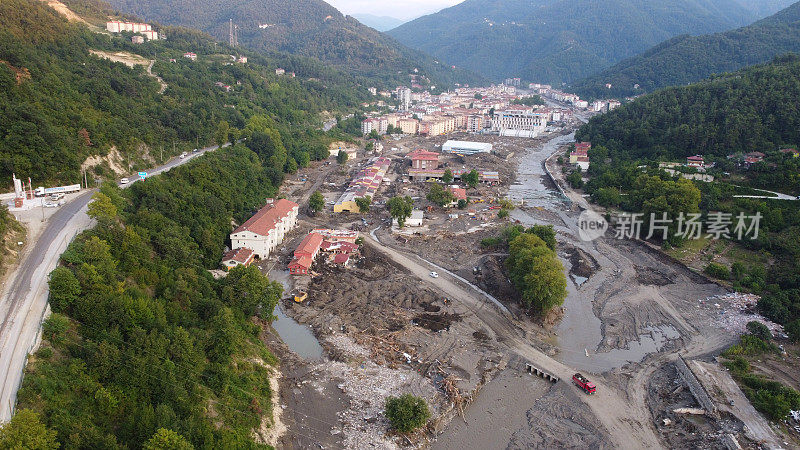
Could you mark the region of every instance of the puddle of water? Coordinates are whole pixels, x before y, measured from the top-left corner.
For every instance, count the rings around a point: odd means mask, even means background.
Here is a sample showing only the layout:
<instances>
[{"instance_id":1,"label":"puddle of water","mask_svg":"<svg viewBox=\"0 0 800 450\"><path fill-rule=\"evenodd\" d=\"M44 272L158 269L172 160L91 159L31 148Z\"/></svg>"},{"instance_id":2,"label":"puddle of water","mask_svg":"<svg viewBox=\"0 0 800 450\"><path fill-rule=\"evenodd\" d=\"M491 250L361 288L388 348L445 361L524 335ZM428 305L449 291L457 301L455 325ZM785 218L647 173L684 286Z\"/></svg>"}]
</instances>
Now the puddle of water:
<instances>
[{"instance_id":1,"label":"puddle of water","mask_svg":"<svg viewBox=\"0 0 800 450\"><path fill-rule=\"evenodd\" d=\"M273 328L277 332L283 342L295 353L299 356L308 360L312 360L321 358L323 354L323 349L309 327L298 323L283 312L279 302L274 311L274 315L278 318L271 323ZM288 293L290 289L290 276L288 271L272 270L269 275L270 280L279 282L283 285L284 293Z\"/></svg>"},{"instance_id":2,"label":"puddle of water","mask_svg":"<svg viewBox=\"0 0 800 450\"><path fill-rule=\"evenodd\" d=\"M323 349L309 327L300 324L285 314L279 304L275 309L274 315L278 318L272 322L272 326L281 338L294 353L303 358L309 360L313 360L321 358L323 354Z\"/></svg>"},{"instance_id":3,"label":"puddle of water","mask_svg":"<svg viewBox=\"0 0 800 450\"><path fill-rule=\"evenodd\" d=\"M578 287L582 286L589 279L586 277L582 277L571 273L571 277L573 281L576 285Z\"/></svg>"}]
</instances>

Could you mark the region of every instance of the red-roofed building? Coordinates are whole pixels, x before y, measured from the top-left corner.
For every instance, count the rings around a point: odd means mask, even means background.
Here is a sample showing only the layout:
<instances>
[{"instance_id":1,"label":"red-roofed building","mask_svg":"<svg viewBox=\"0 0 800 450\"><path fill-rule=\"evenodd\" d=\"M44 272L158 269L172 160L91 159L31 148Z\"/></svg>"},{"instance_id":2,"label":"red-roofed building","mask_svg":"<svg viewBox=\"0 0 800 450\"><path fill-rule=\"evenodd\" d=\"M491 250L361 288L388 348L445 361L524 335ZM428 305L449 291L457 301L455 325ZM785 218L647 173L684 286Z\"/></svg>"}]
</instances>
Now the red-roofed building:
<instances>
[{"instance_id":1,"label":"red-roofed building","mask_svg":"<svg viewBox=\"0 0 800 450\"><path fill-rule=\"evenodd\" d=\"M323 243L323 238L321 234L312 232L306 236L294 252L294 258L288 266L291 275L302 275L307 274L316 257L320 250Z\"/></svg>"},{"instance_id":2,"label":"red-roofed building","mask_svg":"<svg viewBox=\"0 0 800 450\"><path fill-rule=\"evenodd\" d=\"M252 250L255 257L262 259L267 258L271 252L282 242L285 234L296 226L299 207L296 203L283 199L275 201L269 200L267 205L260 210L243 224L234 230L230 236L233 249L246 248Z\"/></svg>"},{"instance_id":3,"label":"red-roofed building","mask_svg":"<svg viewBox=\"0 0 800 450\"><path fill-rule=\"evenodd\" d=\"M577 152L586 154L590 149L591 151L591 143L589 142L580 142L575 144L575 151Z\"/></svg>"},{"instance_id":4,"label":"red-roofed building","mask_svg":"<svg viewBox=\"0 0 800 450\"><path fill-rule=\"evenodd\" d=\"M439 154L422 149L418 149L406 155L407 158L411 159L413 169L437 169L439 166Z\"/></svg>"},{"instance_id":5,"label":"red-roofed building","mask_svg":"<svg viewBox=\"0 0 800 450\"><path fill-rule=\"evenodd\" d=\"M293 259L288 266L291 275L304 275L308 273L313 262L313 259L308 256L303 256L298 259Z\"/></svg>"},{"instance_id":6,"label":"red-roofed building","mask_svg":"<svg viewBox=\"0 0 800 450\"><path fill-rule=\"evenodd\" d=\"M766 156L764 153L760 152L750 152L745 155L745 163L749 165L752 164L756 164L763 161L764 157Z\"/></svg>"},{"instance_id":7,"label":"red-roofed building","mask_svg":"<svg viewBox=\"0 0 800 450\"><path fill-rule=\"evenodd\" d=\"M796 157L800 156L800 152L798 150L790 148L786 148L788 149L784 149L780 150L781 153L786 154L790 154L793 156L791 157Z\"/></svg>"},{"instance_id":8,"label":"red-roofed building","mask_svg":"<svg viewBox=\"0 0 800 450\"><path fill-rule=\"evenodd\" d=\"M340 253L342 254L337 254L334 258L334 264L346 266L349 265L350 257L350 253Z\"/></svg>"},{"instance_id":9,"label":"red-roofed building","mask_svg":"<svg viewBox=\"0 0 800 450\"><path fill-rule=\"evenodd\" d=\"M454 200L451 205L457 205L460 200L467 200L466 189L458 187L459 186L448 186L447 191L454 195Z\"/></svg>"},{"instance_id":10,"label":"red-roofed building","mask_svg":"<svg viewBox=\"0 0 800 450\"><path fill-rule=\"evenodd\" d=\"M235 267L241 265L247 267L254 261L254 255L252 250L245 248L239 248L228 252L223 255L222 264L226 270L230 270Z\"/></svg>"},{"instance_id":11,"label":"red-roofed building","mask_svg":"<svg viewBox=\"0 0 800 450\"><path fill-rule=\"evenodd\" d=\"M703 157L699 155L697 155L693 156L687 157L687 167L704 168L704 165L705 166Z\"/></svg>"},{"instance_id":12,"label":"red-roofed building","mask_svg":"<svg viewBox=\"0 0 800 450\"><path fill-rule=\"evenodd\" d=\"M320 249L323 239L322 235L313 232L308 234L294 252L294 256L297 260L303 256L308 256L313 259L316 257Z\"/></svg>"}]
</instances>

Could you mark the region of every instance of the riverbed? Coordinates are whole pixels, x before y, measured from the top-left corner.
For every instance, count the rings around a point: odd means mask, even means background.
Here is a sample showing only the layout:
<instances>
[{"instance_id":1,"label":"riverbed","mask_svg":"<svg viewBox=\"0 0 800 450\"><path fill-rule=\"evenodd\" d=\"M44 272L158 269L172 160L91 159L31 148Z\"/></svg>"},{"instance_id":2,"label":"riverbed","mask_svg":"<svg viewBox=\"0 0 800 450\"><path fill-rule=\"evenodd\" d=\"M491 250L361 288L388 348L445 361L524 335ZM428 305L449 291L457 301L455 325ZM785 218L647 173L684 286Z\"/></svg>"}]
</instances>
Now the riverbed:
<instances>
[{"instance_id":1,"label":"riverbed","mask_svg":"<svg viewBox=\"0 0 800 450\"><path fill-rule=\"evenodd\" d=\"M568 294L564 304L564 315L555 329L555 336L549 341L560 350L555 358L568 365L590 373L600 373L641 361L648 355L660 351L669 340L680 338L680 333L670 325L650 326L625 348L616 348L609 351L598 352L603 339L602 322L594 313L592 301L603 281L609 271L598 271L593 276L592 283L586 283L589 279L572 275L569 259L561 257L567 282ZM610 263L597 249L593 243L583 243L575 234L576 213L568 211L562 195L554 189L544 167L544 162L561 147L574 140L574 133L555 137L536 148L529 148L520 157L516 183L510 187L509 196L515 200L524 200L524 207L511 212L511 218L527 226L538 224L552 224L560 235L602 261ZM545 209L558 215L564 223L548 223L536 218L529 212L530 208Z\"/></svg>"}]
</instances>

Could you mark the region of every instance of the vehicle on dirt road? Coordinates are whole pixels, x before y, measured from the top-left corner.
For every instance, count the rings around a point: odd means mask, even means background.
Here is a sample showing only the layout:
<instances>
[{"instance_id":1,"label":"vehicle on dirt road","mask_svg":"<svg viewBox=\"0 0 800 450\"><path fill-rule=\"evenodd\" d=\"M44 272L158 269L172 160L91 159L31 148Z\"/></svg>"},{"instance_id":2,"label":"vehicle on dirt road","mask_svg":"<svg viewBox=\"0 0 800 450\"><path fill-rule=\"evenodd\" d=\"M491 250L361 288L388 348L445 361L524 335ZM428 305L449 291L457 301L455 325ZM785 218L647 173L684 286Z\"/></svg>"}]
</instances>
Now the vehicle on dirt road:
<instances>
[{"instance_id":1,"label":"vehicle on dirt road","mask_svg":"<svg viewBox=\"0 0 800 450\"><path fill-rule=\"evenodd\" d=\"M596 386L592 383L589 380L579 373L576 373L572 378L573 382L586 393L590 395L594 394L596 390Z\"/></svg>"},{"instance_id":2,"label":"vehicle on dirt road","mask_svg":"<svg viewBox=\"0 0 800 450\"><path fill-rule=\"evenodd\" d=\"M430 272L430 277L434 278L438 278L439 276L437 272Z\"/></svg>"}]
</instances>

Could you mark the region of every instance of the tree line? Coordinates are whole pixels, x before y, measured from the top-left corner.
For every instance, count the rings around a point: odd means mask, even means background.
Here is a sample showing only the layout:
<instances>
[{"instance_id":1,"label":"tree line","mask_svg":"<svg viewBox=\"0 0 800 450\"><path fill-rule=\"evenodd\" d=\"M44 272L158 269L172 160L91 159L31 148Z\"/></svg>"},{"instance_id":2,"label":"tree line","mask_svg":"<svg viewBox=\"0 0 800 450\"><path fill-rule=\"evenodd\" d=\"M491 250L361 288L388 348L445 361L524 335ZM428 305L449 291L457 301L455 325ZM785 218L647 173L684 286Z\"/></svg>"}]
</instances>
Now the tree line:
<instances>
[{"instance_id":1,"label":"tree line","mask_svg":"<svg viewBox=\"0 0 800 450\"><path fill-rule=\"evenodd\" d=\"M45 343L29 363L19 397L19 409L32 409L64 448L108 447L155 448L162 441L183 443L176 448L263 448L252 441L252 430L260 426L262 415L270 413L273 401L268 378L276 360L259 339L259 320L270 320L283 290L279 283L271 282L254 267L232 269L227 277L217 280L206 270L218 267L232 221L242 222L278 191L261 156L241 144L209 154L162 176L138 182L124 192L109 182L94 196L88 212L99 226L78 236L61 257L61 265L50 275L50 303L54 313L44 324Z\"/></svg>"}]
</instances>

